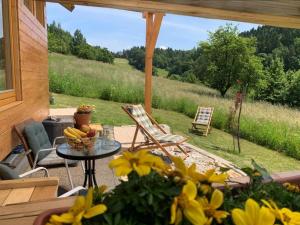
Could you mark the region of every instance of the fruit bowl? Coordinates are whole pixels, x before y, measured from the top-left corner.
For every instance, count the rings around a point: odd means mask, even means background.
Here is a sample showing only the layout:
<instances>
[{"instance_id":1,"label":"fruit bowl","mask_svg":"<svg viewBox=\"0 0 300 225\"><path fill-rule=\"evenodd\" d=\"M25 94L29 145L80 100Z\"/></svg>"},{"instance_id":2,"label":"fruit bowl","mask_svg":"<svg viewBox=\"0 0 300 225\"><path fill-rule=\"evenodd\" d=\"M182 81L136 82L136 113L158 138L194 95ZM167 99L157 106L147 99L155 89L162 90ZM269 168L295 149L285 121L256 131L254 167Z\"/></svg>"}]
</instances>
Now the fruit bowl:
<instances>
[{"instance_id":1,"label":"fruit bowl","mask_svg":"<svg viewBox=\"0 0 300 225\"><path fill-rule=\"evenodd\" d=\"M64 130L64 135L67 140L67 142L70 146L72 149L79 150L83 150L87 149L89 150L93 149L95 143L97 139L97 131L91 129L84 132L78 129L69 127Z\"/></svg>"},{"instance_id":2,"label":"fruit bowl","mask_svg":"<svg viewBox=\"0 0 300 225\"><path fill-rule=\"evenodd\" d=\"M97 139L97 137L93 137L77 138L72 138L66 137L68 143L72 149L78 150L82 150L86 149L90 150L93 149L95 143Z\"/></svg>"}]
</instances>

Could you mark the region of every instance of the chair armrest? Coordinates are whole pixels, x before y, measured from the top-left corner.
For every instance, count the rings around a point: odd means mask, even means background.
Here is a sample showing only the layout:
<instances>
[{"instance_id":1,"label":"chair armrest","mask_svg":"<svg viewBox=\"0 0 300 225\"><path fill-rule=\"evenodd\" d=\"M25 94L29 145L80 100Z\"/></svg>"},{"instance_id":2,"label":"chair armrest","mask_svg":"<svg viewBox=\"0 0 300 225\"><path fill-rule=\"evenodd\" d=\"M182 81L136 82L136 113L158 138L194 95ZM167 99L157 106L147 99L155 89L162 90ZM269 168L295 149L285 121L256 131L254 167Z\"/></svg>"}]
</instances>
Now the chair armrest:
<instances>
[{"instance_id":1,"label":"chair armrest","mask_svg":"<svg viewBox=\"0 0 300 225\"><path fill-rule=\"evenodd\" d=\"M53 142L53 148L57 147L56 146L56 142L59 140L64 139L66 138L63 136L58 136L60 137L56 137Z\"/></svg>"},{"instance_id":2,"label":"chair armrest","mask_svg":"<svg viewBox=\"0 0 300 225\"><path fill-rule=\"evenodd\" d=\"M61 198L68 197L82 190L86 190L87 189L81 186L78 186L76 187L71 190L67 192L62 195L61 195L57 198Z\"/></svg>"},{"instance_id":3,"label":"chair armrest","mask_svg":"<svg viewBox=\"0 0 300 225\"><path fill-rule=\"evenodd\" d=\"M39 171L42 171L42 169L45 173L45 177L49 177L49 174L47 169L43 167L38 167L38 168L31 170L19 175L20 178L22 178L30 175L35 173Z\"/></svg>"}]
</instances>

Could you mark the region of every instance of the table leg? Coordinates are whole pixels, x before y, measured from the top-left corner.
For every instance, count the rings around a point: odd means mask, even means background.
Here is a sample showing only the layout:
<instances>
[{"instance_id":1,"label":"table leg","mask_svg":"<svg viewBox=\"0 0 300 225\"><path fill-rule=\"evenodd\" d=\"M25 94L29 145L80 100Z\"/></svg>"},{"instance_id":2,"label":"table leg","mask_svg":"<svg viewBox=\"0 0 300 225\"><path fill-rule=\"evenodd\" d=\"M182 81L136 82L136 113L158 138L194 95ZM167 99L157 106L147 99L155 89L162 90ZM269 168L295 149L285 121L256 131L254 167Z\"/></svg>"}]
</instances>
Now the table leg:
<instances>
[{"instance_id":1,"label":"table leg","mask_svg":"<svg viewBox=\"0 0 300 225\"><path fill-rule=\"evenodd\" d=\"M88 160L88 185L89 189L91 187L93 187L93 182L92 171L91 164L91 160Z\"/></svg>"},{"instance_id":2,"label":"table leg","mask_svg":"<svg viewBox=\"0 0 300 225\"><path fill-rule=\"evenodd\" d=\"M91 187L98 186L97 183L95 173L95 160L85 160L84 165L85 163L85 175L83 187L87 187L85 186Z\"/></svg>"},{"instance_id":3,"label":"table leg","mask_svg":"<svg viewBox=\"0 0 300 225\"><path fill-rule=\"evenodd\" d=\"M86 187L88 178L88 160L86 160L84 161L85 173L84 182L83 187Z\"/></svg>"},{"instance_id":4,"label":"table leg","mask_svg":"<svg viewBox=\"0 0 300 225\"><path fill-rule=\"evenodd\" d=\"M95 173L95 160L93 160L92 163L92 171L93 181L95 186L99 186L97 184Z\"/></svg>"}]
</instances>

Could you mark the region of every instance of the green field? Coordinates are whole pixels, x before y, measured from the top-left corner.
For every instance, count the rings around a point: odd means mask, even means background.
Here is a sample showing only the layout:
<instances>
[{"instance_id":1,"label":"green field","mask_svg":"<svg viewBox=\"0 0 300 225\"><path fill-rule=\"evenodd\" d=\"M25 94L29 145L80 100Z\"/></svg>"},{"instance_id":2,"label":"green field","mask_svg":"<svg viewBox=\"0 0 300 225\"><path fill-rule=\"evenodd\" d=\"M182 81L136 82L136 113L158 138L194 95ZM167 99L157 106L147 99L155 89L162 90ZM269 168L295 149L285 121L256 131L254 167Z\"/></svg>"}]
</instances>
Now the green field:
<instances>
[{"instance_id":1,"label":"green field","mask_svg":"<svg viewBox=\"0 0 300 225\"><path fill-rule=\"evenodd\" d=\"M144 74L128 65L127 61L123 59L115 59L114 65L93 61L79 59L73 56L68 56L51 53L49 56L49 66L50 90L53 92L76 96L81 96L119 102L136 103L143 102L144 78ZM276 106L263 102L247 103L244 104L243 113L241 120L241 133L244 138L250 141L267 147L280 152L283 152L290 156L300 159L300 111L282 106ZM153 106L156 108L165 109L182 113L190 117L194 117L197 105L215 107L213 119L213 126L220 129L226 129L227 115L229 107L233 104L233 100L219 97L218 92L205 86L180 82L167 79L162 76L158 76L153 79L154 94L153 97ZM219 140L216 138L210 142L214 143Z\"/></svg>"},{"instance_id":2,"label":"green field","mask_svg":"<svg viewBox=\"0 0 300 225\"><path fill-rule=\"evenodd\" d=\"M299 161L292 158L266 148L257 145L245 140L242 140L242 154L237 154L230 151L232 144L232 137L228 134L217 129L212 129L212 132L206 137L201 136L190 133L189 129L191 126L192 119L180 113L163 110L154 110L153 114L156 120L157 120L161 123L165 123L171 126L173 133L180 134L189 137L189 142L206 150L233 162L240 167L249 166L251 158L255 159L260 164L267 168L270 171L283 171L300 169L300 165ZM88 98L76 97L58 94L54 94L55 101L55 105L51 106L54 108L63 107L75 107L83 103L90 104L94 104L96 107L96 111L93 116L93 121L104 124L122 125L133 124L132 120L125 113L121 108L121 103Z\"/></svg>"}]
</instances>

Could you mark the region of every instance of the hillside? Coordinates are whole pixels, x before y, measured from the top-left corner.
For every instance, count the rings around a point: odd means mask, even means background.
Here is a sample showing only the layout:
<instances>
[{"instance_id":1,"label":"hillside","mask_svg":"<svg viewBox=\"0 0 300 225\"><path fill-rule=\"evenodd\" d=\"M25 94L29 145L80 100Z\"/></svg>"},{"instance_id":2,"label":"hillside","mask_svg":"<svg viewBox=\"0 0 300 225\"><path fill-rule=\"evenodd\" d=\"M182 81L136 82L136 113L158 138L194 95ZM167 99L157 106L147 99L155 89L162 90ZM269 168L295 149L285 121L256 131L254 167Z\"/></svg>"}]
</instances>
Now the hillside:
<instances>
[{"instance_id":1,"label":"hillside","mask_svg":"<svg viewBox=\"0 0 300 225\"><path fill-rule=\"evenodd\" d=\"M159 122L168 124L172 128L172 132L178 134L183 135L189 138L189 142L223 158L235 163L237 166L242 167L250 166L252 159L272 172L284 171L300 169L299 161L250 142L245 140L241 141L243 150L241 154L236 154L230 151L232 143L232 137L227 133L213 128L208 137L201 136L190 133L189 129L191 125L192 119L180 113L170 111L154 109L153 114L154 118ZM55 105L51 106L54 108L67 107L75 107L82 103L91 104L96 105L96 111L93 115L92 121L98 123L116 125L116 126L133 124L133 122L121 108L122 103L119 103L97 99L70 96L58 94L54 94L55 101ZM272 157L272 161L268 160Z\"/></svg>"},{"instance_id":2,"label":"hillside","mask_svg":"<svg viewBox=\"0 0 300 225\"><path fill-rule=\"evenodd\" d=\"M132 103L143 102L144 74L128 65L127 61L123 59L115 59L115 64L107 64L95 61L79 59L73 56L69 56L51 53L49 59L50 89L54 92L77 96L97 98L119 102L125 102ZM244 138L251 141L285 153L296 158L300 158L300 112L283 106L276 106L262 102L256 102L254 103L245 103L241 123L241 133ZM185 83L160 77L153 77L153 84L154 89L153 104L154 107L176 111L185 114L190 117L194 117L197 105L215 107L213 122L214 126L221 129L226 129L227 117L228 108L233 104L233 100L221 98L215 90L200 85Z\"/></svg>"}]
</instances>

